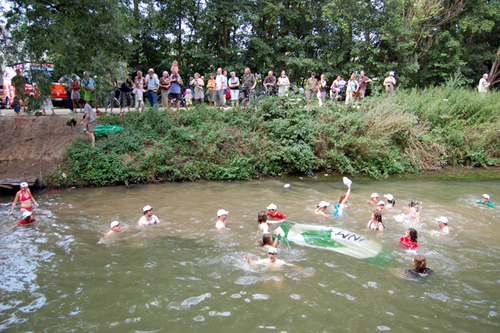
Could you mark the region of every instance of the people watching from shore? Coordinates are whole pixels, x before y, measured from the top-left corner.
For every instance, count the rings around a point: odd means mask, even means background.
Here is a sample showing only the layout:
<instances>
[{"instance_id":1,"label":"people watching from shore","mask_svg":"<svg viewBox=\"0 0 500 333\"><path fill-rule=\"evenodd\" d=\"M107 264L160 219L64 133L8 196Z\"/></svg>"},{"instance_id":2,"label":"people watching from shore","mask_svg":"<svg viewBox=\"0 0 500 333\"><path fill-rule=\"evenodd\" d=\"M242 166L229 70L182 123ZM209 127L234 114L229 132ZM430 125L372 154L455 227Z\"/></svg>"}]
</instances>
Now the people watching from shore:
<instances>
[{"instance_id":1,"label":"people watching from shore","mask_svg":"<svg viewBox=\"0 0 500 333\"><path fill-rule=\"evenodd\" d=\"M379 201L379 197L378 193L372 193L370 197L371 197L371 200L367 202L369 204L375 206L377 206Z\"/></svg>"},{"instance_id":2,"label":"people watching from shore","mask_svg":"<svg viewBox=\"0 0 500 333\"><path fill-rule=\"evenodd\" d=\"M305 92L306 99L308 100L308 106L312 106L313 101L312 101L318 89L318 80L315 78L316 74L313 70L313 72L311 72L311 76L307 81Z\"/></svg>"},{"instance_id":3,"label":"people watching from shore","mask_svg":"<svg viewBox=\"0 0 500 333\"><path fill-rule=\"evenodd\" d=\"M230 74L231 76L228 81L228 86L230 89L230 98L232 107L234 108L236 103L236 107L239 107L239 91L240 81L235 72L233 70Z\"/></svg>"},{"instance_id":4,"label":"people watching from shore","mask_svg":"<svg viewBox=\"0 0 500 333\"><path fill-rule=\"evenodd\" d=\"M494 208L493 204L491 204L490 199L490 195L488 194L483 194L481 200L475 203L481 206L485 206L490 208Z\"/></svg>"},{"instance_id":5,"label":"people watching from shore","mask_svg":"<svg viewBox=\"0 0 500 333\"><path fill-rule=\"evenodd\" d=\"M265 233L269 233L269 226L267 223L267 215L265 211L263 210L261 210L258 214L258 229Z\"/></svg>"},{"instance_id":6,"label":"people watching from shore","mask_svg":"<svg viewBox=\"0 0 500 333\"><path fill-rule=\"evenodd\" d=\"M14 122L15 124L14 129L20 128L18 129L21 129L22 128L21 123L21 118L20 114L21 108L19 101L19 97L15 96L13 100L13 102L12 106L15 113L15 118Z\"/></svg>"},{"instance_id":7,"label":"people watching from shore","mask_svg":"<svg viewBox=\"0 0 500 333\"><path fill-rule=\"evenodd\" d=\"M268 209L267 217L268 215L270 218L284 220L288 217L279 212L277 212L277 207L275 204L271 204L265 209Z\"/></svg>"},{"instance_id":8,"label":"people watching from shore","mask_svg":"<svg viewBox=\"0 0 500 333\"><path fill-rule=\"evenodd\" d=\"M227 215L229 212L223 209L219 209L217 212L217 217L218 217L217 221L215 225L215 228L220 229L225 228L227 225L226 221L227 217Z\"/></svg>"},{"instance_id":9,"label":"people watching from shore","mask_svg":"<svg viewBox=\"0 0 500 333\"><path fill-rule=\"evenodd\" d=\"M248 99L249 99L250 92L254 90L257 83L255 77L251 72L249 68L245 68L245 73L242 78L242 91L243 105L243 109L246 109Z\"/></svg>"},{"instance_id":10,"label":"people watching from shore","mask_svg":"<svg viewBox=\"0 0 500 333\"><path fill-rule=\"evenodd\" d=\"M394 88L396 83L396 79L394 77L394 71L390 71L389 76L386 78L385 79L383 84L386 88L386 91L390 97L392 97L394 93Z\"/></svg>"},{"instance_id":11,"label":"people watching from shore","mask_svg":"<svg viewBox=\"0 0 500 333\"><path fill-rule=\"evenodd\" d=\"M485 73L479 82L478 89L479 93L486 94L489 90L490 86L490 82L488 81L489 77L489 73Z\"/></svg>"},{"instance_id":12,"label":"people watching from shore","mask_svg":"<svg viewBox=\"0 0 500 333\"><path fill-rule=\"evenodd\" d=\"M350 80L349 80L347 84L346 97L345 104L348 105L353 99L353 95L354 97L357 92L359 87L358 83L354 74L351 74Z\"/></svg>"},{"instance_id":13,"label":"people watching from shore","mask_svg":"<svg viewBox=\"0 0 500 333\"><path fill-rule=\"evenodd\" d=\"M338 98L340 93L340 86L341 76L337 76L337 77L333 82L330 89L330 98L333 100Z\"/></svg>"},{"instance_id":14,"label":"people watching from shore","mask_svg":"<svg viewBox=\"0 0 500 333\"><path fill-rule=\"evenodd\" d=\"M168 82L170 85L168 99L168 110L170 111L171 106L174 100L175 100L176 106L177 111L179 111L181 99L182 99L182 90L181 90L183 83L183 81L181 77L178 73L175 67L171 67L175 70L173 71L172 71L170 76Z\"/></svg>"},{"instance_id":15,"label":"people watching from shore","mask_svg":"<svg viewBox=\"0 0 500 333\"><path fill-rule=\"evenodd\" d=\"M120 92L119 97L119 103L120 111L119 115L122 116L123 114L123 109L125 105L130 113L130 107L132 103L131 98L131 92L134 87L138 89L144 90L146 86L145 78L142 76L142 72L138 71L133 85L128 71L125 77L120 81L118 83L119 88Z\"/></svg>"},{"instance_id":16,"label":"people watching from shore","mask_svg":"<svg viewBox=\"0 0 500 333\"><path fill-rule=\"evenodd\" d=\"M225 107L225 102L224 95L226 91L227 85L227 77L223 75L223 71L222 68L218 68L217 71L216 84L215 89L216 93L215 104L216 102L216 107L220 109Z\"/></svg>"},{"instance_id":17,"label":"people watching from shore","mask_svg":"<svg viewBox=\"0 0 500 333\"><path fill-rule=\"evenodd\" d=\"M320 106L324 105L326 98L326 94L327 82L325 79L325 75L323 74L321 74L320 79L318 83L319 99L319 106Z\"/></svg>"},{"instance_id":18,"label":"people watching from shore","mask_svg":"<svg viewBox=\"0 0 500 333\"><path fill-rule=\"evenodd\" d=\"M379 231L384 231L385 227L382 221L382 215L380 211L373 211L371 215L371 219L368 223L367 228L368 229Z\"/></svg>"},{"instance_id":19,"label":"people watching from shore","mask_svg":"<svg viewBox=\"0 0 500 333\"><path fill-rule=\"evenodd\" d=\"M290 85L290 81L288 77L286 75L286 71L282 69L281 74L277 81L278 91L278 95L279 97L283 97L287 96Z\"/></svg>"},{"instance_id":20,"label":"people watching from shore","mask_svg":"<svg viewBox=\"0 0 500 333\"><path fill-rule=\"evenodd\" d=\"M316 215L327 216L327 217L332 216L327 214L326 215L325 211L328 206L331 204L325 201L321 201L317 206L315 210L315 213Z\"/></svg>"},{"instance_id":21,"label":"people watching from shore","mask_svg":"<svg viewBox=\"0 0 500 333\"><path fill-rule=\"evenodd\" d=\"M369 77L365 76L365 74L364 70L361 70L360 72L360 76L358 82L359 83L358 94L356 97L356 101L361 100L361 103L364 99L366 94L366 83L372 82L372 81Z\"/></svg>"},{"instance_id":22,"label":"people watching from shore","mask_svg":"<svg viewBox=\"0 0 500 333\"><path fill-rule=\"evenodd\" d=\"M341 195L338 203L336 203L334 207L335 211L333 215L338 217L344 215L345 215L344 210L347 206L347 204L350 194L351 190L351 186L352 185L348 184L348 189L346 193Z\"/></svg>"},{"instance_id":23,"label":"people watching from shore","mask_svg":"<svg viewBox=\"0 0 500 333\"><path fill-rule=\"evenodd\" d=\"M384 198L386 199L387 205L385 205L385 209L388 210L392 209L395 205L395 199L393 195L391 194L383 194Z\"/></svg>"},{"instance_id":24,"label":"people watching from shore","mask_svg":"<svg viewBox=\"0 0 500 333\"><path fill-rule=\"evenodd\" d=\"M216 84L215 75L214 73L210 73L210 78L207 83L208 92L207 90L207 92L209 104L210 107L215 106L216 106L216 89L215 91Z\"/></svg>"},{"instance_id":25,"label":"people watching from shore","mask_svg":"<svg viewBox=\"0 0 500 333\"><path fill-rule=\"evenodd\" d=\"M426 258L422 255L417 255L413 258L412 262L414 267L414 269L409 269L404 271L407 275L419 277L424 276L426 276L433 272L433 270L429 268L426 267Z\"/></svg>"},{"instance_id":26,"label":"people watching from shore","mask_svg":"<svg viewBox=\"0 0 500 333\"><path fill-rule=\"evenodd\" d=\"M448 226L448 218L444 217L446 216L442 216L437 219L438 225L438 226L443 233L447 234L451 231L450 230Z\"/></svg>"},{"instance_id":27,"label":"people watching from shore","mask_svg":"<svg viewBox=\"0 0 500 333\"><path fill-rule=\"evenodd\" d=\"M195 73L193 78L191 78L190 83L190 85L194 86L194 97L195 105L202 104L204 103L204 97L205 97L203 89L204 84L204 80L202 76L201 78L199 73Z\"/></svg>"},{"instance_id":28,"label":"people watching from shore","mask_svg":"<svg viewBox=\"0 0 500 333\"><path fill-rule=\"evenodd\" d=\"M37 221L32 217L32 212L28 211L24 211L22 215L22 220L11 227L10 228L10 229L14 229L15 228L19 225L27 225Z\"/></svg>"},{"instance_id":29,"label":"people watching from shore","mask_svg":"<svg viewBox=\"0 0 500 333\"><path fill-rule=\"evenodd\" d=\"M263 84L264 88L265 91L269 94L273 96L276 95L277 89L277 81L275 76L274 76L272 71L269 71L268 74L264 80Z\"/></svg>"},{"instance_id":30,"label":"people watching from shore","mask_svg":"<svg viewBox=\"0 0 500 333\"><path fill-rule=\"evenodd\" d=\"M20 189L16 194L15 198L10 211L8 214L9 217L12 214L17 202L19 201L20 203L20 212L23 213L26 211L33 211L34 207L39 207L38 203L36 201L32 195L27 182L21 182L20 185Z\"/></svg>"},{"instance_id":31,"label":"people watching from shore","mask_svg":"<svg viewBox=\"0 0 500 333\"><path fill-rule=\"evenodd\" d=\"M159 224L160 222L159 218L155 215L153 213L153 209L154 208L149 205L147 205L143 207L143 213L144 215L140 218L138 222L138 226L149 225L155 224Z\"/></svg>"},{"instance_id":32,"label":"people watching from shore","mask_svg":"<svg viewBox=\"0 0 500 333\"><path fill-rule=\"evenodd\" d=\"M163 71L162 76L159 80L159 84L161 95L161 103L164 109L168 108L168 96L170 89L169 74L167 70Z\"/></svg>"},{"instance_id":33,"label":"people watching from shore","mask_svg":"<svg viewBox=\"0 0 500 333\"><path fill-rule=\"evenodd\" d=\"M84 101L89 103L90 104L94 101L96 113L98 112L98 109L96 99L94 95L94 92L97 88L96 84L94 80L90 75L88 71L84 71L84 77L81 81L81 86L84 91L84 95L83 97Z\"/></svg>"},{"instance_id":34,"label":"people watching from shore","mask_svg":"<svg viewBox=\"0 0 500 333\"><path fill-rule=\"evenodd\" d=\"M158 76L154 73L154 69L150 68L148 72L148 74L146 78L146 86L147 96L151 107L157 107L158 105L157 98L157 94L159 87L159 81Z\"/></svg>"},{"instance_id":35,"label":"people watching from shore","mask_svg":"<svg viewBox=\"0 0 500 333\"><path fill-rule=\"evenodd\" d=\"M93 147L95 146L95 140L94 131L96 124L96 119L92 109L88 100L86 103L85 101L84 112L84 117L80 125L84 125L85 121L87 122L86 127L86 133L90 140L92 148Z\"/></svg>"},{"instance_id":36,"label":"people watching from shore","mask_svg":"<svg viewBox=\"0 0 500 333\"><path fill-rule=\"evenodd\" d=\"M418 248L417 240L418 236L417 232L414 228L410 228L406 230L406 233L404 237L401 237L399 244L401 247L410 249L414 249Z\"/></svg>"}]
</instances>

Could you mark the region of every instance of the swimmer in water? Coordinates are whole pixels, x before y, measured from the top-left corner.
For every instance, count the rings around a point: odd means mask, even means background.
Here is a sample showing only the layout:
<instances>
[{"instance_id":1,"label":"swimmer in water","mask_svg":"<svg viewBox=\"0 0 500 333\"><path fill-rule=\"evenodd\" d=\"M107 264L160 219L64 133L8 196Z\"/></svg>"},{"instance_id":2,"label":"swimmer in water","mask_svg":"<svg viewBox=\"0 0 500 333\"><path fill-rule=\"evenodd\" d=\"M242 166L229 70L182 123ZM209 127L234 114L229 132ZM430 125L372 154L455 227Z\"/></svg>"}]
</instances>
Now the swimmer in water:
<instances>
[{"instance_id":1,"label":"swimmer in water","mask_svg":"<svg viewBox=\"0 0 500 333\"><path fill-rule=\"evenodd\" d=\"M267 215L265 211L263 210L258 213L258 229L265 233L269 233L269 226L267 223Z\"/></svg>"},{"instance_id":2,"label":"swimmer in water","mask_svg":"<svg viewBox=\"0 0 500 333\"><path fill-rule=\"evenodd\" d=\"M269 258L264 259L260 259L256 261L251 262L248 256L244 256L244 261L245 261L252 265L266 265L270 267L280 267L284 266L295 267L297 268L297 266L292 264L288 264L283 260L277 259L278 253L276 248L274 247L269 247L267 251L268 257Z\"/></svg>"},{"instance_id":3,"label":"swimmer in water","mask_svg":"<svg viewBox=\"0 0 500 333\"><path fill-rule=\"evenodd\" d=\"M149 225L154 224L158 224L161 222L160 221L156 215L153 215L153 209L154 208L149 205L143 206L143 210L144 216L141 217L138 222L138 226Z\"/></svg>"},{"instance_id":4,"label":"swimmer in water","mask_svg":"<svg viewBox=\"0 0 500 333\"><path fill-rule=\"evenodd\" d=\"M446 234L447 234L451 231L450 230L448 226L448 218L442 216L437 219L438 225L442 232Z\"/></svg>"},{"instance_id":5,"label":"swimmer in water","mask_svg":"<svg viewBox=\"0 0 500 333\"><path fill-rule=\"evenodd\" d=\"M383 223L382 222L382 215L380 211L374 211L371 215L371 219L368 224L367 227L367 229L375 230L380 231L384 231L385 227Z\"/></svg>"},{"instance_id":6,"label":"swimmer in water","mask_svg":"<svg viewBox=\"0 0 500 333\"><path fill-rule=\"evenodd\" d=\"M411 215L414 219L420 219L419 209L419 205L418 201L411 201L409 205L409 211Z\"/></svg>"},{"instance_id":7,"label":"swimmer in water","mask_svg":"<svg viewBox=\"0 0 500 333\"><path fill-rule=\"evenodd\" d=\"M272 218L275 219L277 219L284 220L288 217L278 212L277 211L277 207L275 204L271 204L267 207L268 211L267 215Z\"/></svg>"},{"instance_id":8,"label":"swimmer in water","mask_svg":"<svg viewBox=\"0 0 500 333\"><path fill-rule=\"evenodd\" d=\"M416 276L426 276L433 272L433 270L431 269L426 267L426 260L424 256L422 255L416 255L413 259L412 264L413 262L414 269L409 269L404 271L407 275Z\"/></svg>"},{"instance_id":9,"label":"swimmer in water","mask_svg":"<svg viewBox=\"0 0 500 333\"><path fill-rule=\"evenodd\" d=\"M277 230L274 230L275 238L273 242L272 237L270 233L264 233L262 237L262 241L259 242L259 245L266 250L272 247L276 248L278 244L279 239Z\"/></svg>"},{"instance_id":10,"label":"swimmer in water","mask_svg":"<svg viewBox=\"0 0 500 333\"><path fill-rule=\"evenodd\" d=\"M376 206L378 204L379 200L379 195L376 193L372 193L371 196L371 200L367 202L368 204Z\"/></svg>"},{"instance_id":11,"label":"swimmer in water","mask_svg":"<svg viewBox=\"0 0 500 333\"><path fill-rule=\"evenodd\" d=\"M112 221L110 224L110 229L106 234L104 237L107 237L113 234L117 233L121 231L121 226L119 221Z\"/></svg>"},{"instance_id":12,"label":"swimmer in water","mask_svg":"<svg viewBox=\"0 0 500 333\"><path fill-rule=\"evenodd\" d=\"M482 208L481 206L485 206L490 208L494 208L490 201L490 195L488 194L483 194L481 200L476 202L476 204L480 205L481 208Z\"/></svg>"},{"instance_id":13,"label":"swimmer in water","mask_svg":"<svg viewBox=\"0 0 500 333\"><path fill-rule=\"evenodd\" d=\"M400 246L405 248L414 249L418 248L417 240L418 236L418 235L417 231L413 228L409 228L406 232L405 236L401 238L399 244Z\"/></svg>"},{"instance_id":14,"label":"swimmer in water","mask_svg":"<svg viewBox=\"0 0 500 333\"><path fill-rule=\"evenodd\" d=\"M32 212L34 208L32 202L33 201L35 207L39 207L39 205L31 194L29 187L28 189L28 185L25 181L20 184L20 191L17 192L13 203L10 212L8 213L9 217L13 212L14 209L17 202L20 201L20 209L21 213L28 211Z\"/></svg>"},{"instance_id":15,"label":"swimmer in water","mask_svg":"<svg viewBox=\"0 0 500 333\"><path fill-rule=\"evenodd\" d=\"M351 184L348 184L348 189L346 193L341 195L338 203L336 203L334 207L335 211L333 215L336 216L340 216L345 215L344 210L347 206L347 203L350 195L351 189Z\"/></svg>"},{"instance_id":16,"label":"swimmer in water","mask_svg":"<svg viewBox=\"0 0 500 333\"><path fill-rule=\"evenodd\" d=\"M320 215L328 217L332 216L330 215L329 215L324 212L326 209L326 208L331 204L325 201L321 201L316 208L315 213L316 215Z\"/></svg>"},{"instance_id":17,"label":"swimmer in water","mask_svg":"<svg viewBox=\"0 0 500 333\"><path fill-rule=\"evenodd\" d=\"M377 205L376 211L378 211L382 213L383 213L385 205L384 200L383 202L382 200L378 202Z\"/></svg>"},{"instance_id":18,"label":"swimmer in water","mask_svg":"<svg viewBox=\"0 0 500 333\"><path fill-rule=\"evenodd\" d=\"M218 219L215 225L216 228L219 229L225 228L227 225L226 221L227 217L228 211L227 211L223 209L219 209L217 212L217 215Z\"/></svg>"},{"instance_id":19,"label":"swimmer in water","mask_svg":"<svg viewBox=\"0 0 500 333\"><path fill-rule=\"evenodd\" d=\"M15 228L19 225L28 225L36 221L32 216L32 212L26 211L24 211L22 216L23 218L23 220L22 220L14 225L15 226L10 227L10 229L14 229Z\"/></svg>"},{"instance_id":20,"label":"swimmer in water","mask_svg":"<svg viewBox=\"0 0 500 333\"><path fill-rule=\"evenodd\" d=\"M395 205L395 199L393 195L391 194L384 194L384 198L386 199L387 205L385 205L385 210L389 210L393 208Z\"/></svg>"}]
</instances>

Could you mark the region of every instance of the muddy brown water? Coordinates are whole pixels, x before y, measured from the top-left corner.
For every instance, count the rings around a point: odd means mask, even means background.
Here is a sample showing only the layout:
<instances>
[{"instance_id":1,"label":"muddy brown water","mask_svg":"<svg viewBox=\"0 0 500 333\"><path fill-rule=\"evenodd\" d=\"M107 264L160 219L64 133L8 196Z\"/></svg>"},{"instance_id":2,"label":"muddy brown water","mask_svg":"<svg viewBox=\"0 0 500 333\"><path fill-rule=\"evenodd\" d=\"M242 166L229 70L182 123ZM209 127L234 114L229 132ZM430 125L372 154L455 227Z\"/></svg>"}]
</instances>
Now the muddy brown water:
<instances>
[{"instance_id":1,"label":"muddy brown water","mask_svg":"<svg viewBox=\"0 0 500 333\"><path fill-rule=\"evenodd\" d=\"M355 180L346 217L320 217L313 214L314 207L321 200L335 202L346 189L339 179L328 180L298 179L239 182L210 182L163 184L131 187L87 188L47 195L43 192L34 193L41 207L35 211L37 222L32 226L8 230L20 217L6 217L13 198L5 195L0 198L0 330L43 332L209 332L224 328L237 332L348 332L374 331L495 332L499 330L500 268L498 264L500 225L500 177L496 174L486 181L439 180L420 177L380 181ZM279 211L289 216L290 221L316 225L334 226L362 234L380 242L395 258L389 265L375 265L334 252L284 244L279 244L279 258L301 267L272 270L247 265L242 260L246 254L253 260L266 257L264 251L258 248L257 213L271 203L277 204ZM409 268L415 252L398 248L398 241L408 227L417 228L419 235L419 253L424 254L435 274L423 279L405 278L401 272ZM372 209L365 203L372 192L391 193L396 197L396 208L383 220L388 229L382 234L365 230ZM151 204L162 225L140 229L135 226L145 204ZM109 229L109 222L116 219L128 230L119 238L99 243L101 238ZM412 199L421 202L421 221L415 221L402 210ZM220 207L228 210L228 228L219 232L215 230L216 212ZM474 203L484 193L489 193L498 209L480 209ZM435 219L442 215L449 217L450 236L438 232Z\"/></svg>"}]
</instances>

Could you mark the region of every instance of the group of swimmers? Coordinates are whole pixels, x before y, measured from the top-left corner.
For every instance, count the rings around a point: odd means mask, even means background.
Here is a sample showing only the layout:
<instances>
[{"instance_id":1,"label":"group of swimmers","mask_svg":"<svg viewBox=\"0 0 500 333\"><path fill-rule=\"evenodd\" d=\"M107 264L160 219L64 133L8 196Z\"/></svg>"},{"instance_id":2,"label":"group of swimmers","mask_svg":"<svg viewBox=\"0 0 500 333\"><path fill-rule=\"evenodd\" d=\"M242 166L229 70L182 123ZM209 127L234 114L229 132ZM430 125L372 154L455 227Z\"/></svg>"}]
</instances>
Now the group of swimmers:
<instances>
[{"instance_id":1,"label":"group of swimmers","mask_svg":"<svg viewBox=\"0 0 500 333\"><path fill-rule=\"evenodd\" d=\"M280 224L289 217L277 211L277 206L273 203L266 207L267 213L262 209L257 215L258 229L263 232L262 240L258 243L263 249L267 250L268 258L252 262L246 255L244 260L251 264L262 264L274 267L285 266L299 267L294 265L286 263L282 260L277 259L277 249L279 238L278 230L274 230L274 240L269 229L269 224ZM10 228L12 229L20 225L28 225L36 221L32 214L33 210L39 205L31 194L27 182L22 182L16 195L10 211L7 215L11 216L17 203L20 202L20 211L23 219ZM378 193L372 193L371 198L366 204L377 207L371 214L371 218L367 225L367 229L383 232L386 227L382 221L382 215L392 209L395 205L395 197L391 194L384 194L385 201L379 199ZM347 207L347 203L350 196L352 182L346 183L348 188L347 192L341 195L338 203L334 204L334 213L325 213L330 204L322 200L316 207L315 214L328 217L345 215L344 211ZM426 267L426 258L422 255L416 255L413 260L414 269L406 270L406 274L419 276L428 274L433 271ZM399 245L404 248L413 249L418 249L418 232L413 228L408 228L405 235L400 240ZM137 221L138 227L160 223L159 218L153 214L153 207L146 205L143 209L143 216ZM218 209L217 214L216 229L226 228L226 220L229 212L223 209ZM105 239L112 235L123 231L119 221L111 221L110 229L102 239ZM419 202L411 201L407 209L411 216L415 219L420 219L419 210ZM444 233L449 234L448 217L442 216L437 219L439 229ZM475 204L485 208L494 208L490 201L490 194L483 194L480 201Z\"/></svg>"}]
</instances>

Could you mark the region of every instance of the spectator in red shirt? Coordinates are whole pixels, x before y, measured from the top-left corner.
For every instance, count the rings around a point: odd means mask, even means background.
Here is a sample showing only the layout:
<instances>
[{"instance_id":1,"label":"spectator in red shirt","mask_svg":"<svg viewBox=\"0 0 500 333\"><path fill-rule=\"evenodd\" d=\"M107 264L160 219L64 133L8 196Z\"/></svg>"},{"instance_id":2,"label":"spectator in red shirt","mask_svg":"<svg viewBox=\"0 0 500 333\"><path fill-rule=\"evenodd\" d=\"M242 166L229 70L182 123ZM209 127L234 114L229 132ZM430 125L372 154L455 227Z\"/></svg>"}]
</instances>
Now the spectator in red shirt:
<instances>
[{"instance_id":1,"label":"spectator in red shirt","mask_svg":"<svg viewBox=\"0 0 500 333\"><path fill-rule=\"evenodd\" d=\"M23 215L23 220L22 220L15 225L10 228L13 229L17 227L19 225L27 225L32 223L36 221L33 217L32 219L32 212L28 211L24 211L22 217Z\"/></svg>"},{"instance_id":2,"label":"spectator in red shirt","mask_svg":"<svg viewBox=\"0 0 500 333\"><path fill-rule=\"evenodd\" d=\"M414 228L410 228L406 230L406 235L400 239L400 246L405 248L414 249L418 248L417 240L418 236L417 232Z\"/></svg>"},{"instance_id":3,"label":"spectator in red shirt","mask_svg":"<svg viewBox=\"0 0 500 333\"><path fill-rule=\"evenodd\" d=\"M268 211L267 216L271 217L271 218L284 220L288 217L278 212L277 211L277 207L275 204L271 204L267 207Z\"/></svg>"}]
</instances>

